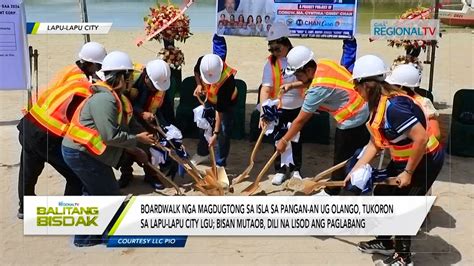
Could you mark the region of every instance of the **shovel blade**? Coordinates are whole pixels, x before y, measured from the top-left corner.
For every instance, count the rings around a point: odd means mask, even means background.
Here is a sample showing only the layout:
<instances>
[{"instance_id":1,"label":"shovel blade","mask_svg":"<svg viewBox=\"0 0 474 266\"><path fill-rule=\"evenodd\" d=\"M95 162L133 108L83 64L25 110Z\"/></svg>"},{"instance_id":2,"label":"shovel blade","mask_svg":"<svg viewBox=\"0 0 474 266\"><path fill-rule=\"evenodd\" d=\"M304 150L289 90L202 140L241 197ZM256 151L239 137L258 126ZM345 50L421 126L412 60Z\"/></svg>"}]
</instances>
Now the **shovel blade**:
<instances>
[{"instance_id":1,"label":"shovel blade","mask_svg":"<svg viewBox=\"0 0 474 266\"><path fill-rule=\"evenodd\" d=\"M252 161L251 163L245 170L245 171L240 174L237 178L233 180L232 184L235 185L241 182L245 179L249 177L250 172L252 169L254 164Z\"/></svg>"},{"instance_id":2,"label":"shovel blade","mask_svg":"<svg viewBox=\"0 0 474 266\"><path fill-rule=\"evenodd\" d=\"M302 179L296 178L291 178L286 185L286 188L293 191L300 191L304 189L304 181Z\"/></svg>"},{"instance_id":3,"label":"shovel blade","mask_svg":"<svg viewBox=\"0 0 474 266\"><path fill-rule=\"evenodd\" d=\"M251 185L244 189L241 193L241 194L245 196L249 196L253 195L259 190L260 186L258 184L254 183L251 184Z\"/></svg>"},{"instance_id":4,"label":"shovel blade","mask_svg":"<svg viewBox=\"0 0 474 266\"><path fill-rule=\"evenodd\" d=\"M224 167L218 167L217 170L217 177L218 183L223 187L221 188L225 189L225 190L229 188L230 182L227 174Z\"/></svg>"}]
</instances>

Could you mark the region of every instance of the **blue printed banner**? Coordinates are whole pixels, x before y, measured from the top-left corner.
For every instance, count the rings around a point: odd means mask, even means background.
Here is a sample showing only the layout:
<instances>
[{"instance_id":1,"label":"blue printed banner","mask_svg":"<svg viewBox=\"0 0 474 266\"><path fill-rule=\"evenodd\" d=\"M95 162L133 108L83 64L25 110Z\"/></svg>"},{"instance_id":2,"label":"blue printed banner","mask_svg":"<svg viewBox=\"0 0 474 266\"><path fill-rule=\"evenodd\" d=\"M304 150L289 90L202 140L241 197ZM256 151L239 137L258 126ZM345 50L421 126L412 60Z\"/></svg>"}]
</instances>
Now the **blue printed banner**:
<instances>
[{"instance_id":1,"label":"blue printed banner","mask_svg":"<svg viewBox=\"0 0 474 266\"><path fill-rule=\"evenodd\" d=\"M282 22L287 24L291 32L291 37L318 38L343 39L349 39L354 36L356 27L356 20L357 0L246 0L217 0L216 33L222 35L253 36L266 36L273 23L278 22Z\"/></svg>"},{"instance_id":2,"label":"blue printed banner","mask_svg":"<svg viewBox=\"0 0 474 266\"><path fill-rule=\"evenodd\" d=\"M160 248L182 248L186 246L187 236L111 236L108 240L107 247L112 248L132 248L130 247L139 248L145 248L149 247Z\"/></svg>"}]
</instances>

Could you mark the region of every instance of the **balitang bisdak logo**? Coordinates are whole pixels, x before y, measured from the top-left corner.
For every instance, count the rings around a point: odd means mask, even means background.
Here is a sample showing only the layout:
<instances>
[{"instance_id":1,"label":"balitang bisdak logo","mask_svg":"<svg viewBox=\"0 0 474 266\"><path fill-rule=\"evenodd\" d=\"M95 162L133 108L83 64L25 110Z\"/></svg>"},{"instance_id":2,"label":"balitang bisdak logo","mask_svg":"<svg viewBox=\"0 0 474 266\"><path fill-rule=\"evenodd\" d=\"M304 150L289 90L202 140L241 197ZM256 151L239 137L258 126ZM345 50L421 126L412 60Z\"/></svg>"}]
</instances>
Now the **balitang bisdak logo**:
<instances>
[{"instance_id":1,"label":"balitang bisdak logo","mask_svg":"<svg viewBox=\"0 0 474 266\"><path fill-rule=\"evenodd\" d=\"M67 227L80 226L89 227L98 226L97 221L99 214L99 208L96 206L82 206L77 202L68 202L60 201L57 206L52 207L38 206L36 208L36 225L40 227L46 227L44 226L53 227Z\"/></svg>"}]
</instances>

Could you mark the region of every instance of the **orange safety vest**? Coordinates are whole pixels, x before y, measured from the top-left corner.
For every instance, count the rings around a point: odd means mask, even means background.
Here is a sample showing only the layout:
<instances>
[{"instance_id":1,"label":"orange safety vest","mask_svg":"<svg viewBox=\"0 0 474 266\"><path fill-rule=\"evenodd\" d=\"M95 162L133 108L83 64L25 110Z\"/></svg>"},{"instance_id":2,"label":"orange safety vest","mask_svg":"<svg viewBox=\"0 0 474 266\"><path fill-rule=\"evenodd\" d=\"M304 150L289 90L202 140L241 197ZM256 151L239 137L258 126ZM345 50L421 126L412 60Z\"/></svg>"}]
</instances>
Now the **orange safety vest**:
<instances>
[{"instance_id":1,"label":"orange safety vest","mask_svg":"<svg viewBox=\"0 0 474 266\"><path fill-rule=\"evenodd\" d=\"M224 63L223 71L222 72L219 80L217 83L205 86L207 94L207 99L210 103L215 104L217 104L218 91L229 77L236 74L237 72L236 70L230 67L226 64ZM234 100L237 98L237 90L235 87L231 99Z\"/></svg>"},{"instance_id":2,"label":"orange safety vest","mask_svg":"<svg viewBox=\"0 0 474 266\"><path fill-rule=\"evenodd\" d=\"M104 152L106 148L106 144L104 143L100 134L96 129L89 128L84 126L80 123L80 116L82 109L87 101L83 101L77 109L73 117L68 130L66 136L70 138L74 141L83 145L87 150L96 155L100 155ZM126 118L125 123L128 124L132 118L133 112L132 106L128 99L123 95L118 96L113 90L110 86L103 82L99 82L93 85L101 86L109 89L116 100L116 104L118 111L117 118L117 122L120 126L122 124L123 114L125 114Z\"/></svg>"},{"instance_id":3,"label":"orange safety vest","mask_svg":"<svg viewBox=\"0 0 474 266\"><path fill-rule=\"evenodd\" d=\"M161 107L164 101L165 96L166 92L157 90L153 95L148 97L146 105L143 108L143 110L155 114L157 110ZM133 74L133 82L135 83L140 77L144 70L144 66L143 65L138 63L134 63L133 66L134 69ZM132 88L132 90L130 94L131 99L135 98L137 96L138 92L137 88Z\"/></svg>"},{"instance_id":4,"label":"orange safety vest","mask_svg":"<svg viewBox=\"0 0 474 266\"><path fill-rule=\"evenodd\" d=\"M387 103L390 97L401 96L408 97L413 100L411 97L400 94L394 94L396 95L388 96L382 95L379 102L376 112L372 114L370 120L366 124L369 131L372 136L376 146L380 148L390 148L391 157L393 161L407 162L412 153L412 143L405 145L396 145L392 144L380 133L380 129L383 124L384 119L386 110ZM440 145L439 141L437 139L430 131L428 122L426 122L427 127L426 131L429 135L428 141L426 145L426 153L430 153L436 150ZM412 101L416 104L423 110L423 109L417 101Z\"/></svg>"},{"instance_id":5,"label":"orange safety vest","mask_svg":"<svg viewBox=\"0 0 474 266\"><path fill-rule=\"evenodd\" d=\"M29 111L29 113L39 124L49 131L58 136L64 136L68 128L69 124L66 114L69 104L75 95L85 98L92 94L90 87L91 84L83 72L76 66L69 66L63 72L64 74L58 76L45 91L40 94L36 102Z\"/></svg>"},{"instance_id":6,"label":"orange safety vest","mask_svg":"<svg viewBox=\"0 0 474 266\"><path fill-rule=\"evenodd\" d=\"M365 102L358 92L354 90L354 85L351 80L352 76L346 68L331 60L326 59L322 59L317 61L317 69L314 78L310 87L327 87L339 90L344 90L349 96L348 102L337 110L328 110L327 108L321 107L319 109L330 113L335 119L337 123L341 123L357 114L360 109L364 106Z\"/></svg>"},{"instance_id":7,"label":"orange safety vest","mask_svg":"<svg viewBox=\"0 0 474 266\"><path fill-rule=\"evenodd\" d=\"M282 70L283 71L280 59L275 60L277 61L273 65L271 61L272 57L273 56L269 56L268 58L268 62L271 66L272 74L273 87L269 95L271 99L276 99L274 98L283 96L279 93L281 93L280 88L284 83L284 78L282 74ZM305 93L305 89L301 89L301 96L304 97ZM280 106L282 103L280 99L280 101Z\"/></svg>"}]
</instances>

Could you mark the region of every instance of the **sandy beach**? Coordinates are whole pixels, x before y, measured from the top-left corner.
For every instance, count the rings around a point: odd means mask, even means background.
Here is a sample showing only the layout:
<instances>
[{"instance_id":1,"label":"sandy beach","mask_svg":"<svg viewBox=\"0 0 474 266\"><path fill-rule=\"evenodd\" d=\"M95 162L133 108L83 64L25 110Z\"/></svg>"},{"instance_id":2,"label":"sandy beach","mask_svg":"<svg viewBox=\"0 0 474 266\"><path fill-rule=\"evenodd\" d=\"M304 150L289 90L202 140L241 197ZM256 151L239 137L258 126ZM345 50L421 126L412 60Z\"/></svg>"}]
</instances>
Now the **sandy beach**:
<instances>
[{"instance_id":1,"label":"sandy beach","mask_svg":"<svg viewBox=\"0 0 474 266\"><path fill-rule=\"evenodd\" d=\"M20 264L161 264L210 264L221 265L225 264L370 265L383 256L361 254L354 246L368 237L190 237L185 249L107 249L103 246L88 248L74 248L71 236L23 236L23 222L16 218L17 206L17 188L20 150L16 121L22 117L21 110L26 103L27 95L25 91L0 91L0 139L3 143L0 155L0 197L0 255L3 265ZM414 261L419 265L474 265L474 178L474 158L463 158L448 155L443 169L432 189L432 194L438 197L427 219L413 243ZM441 115L443 141L448 137L453 96L457 90L464 88L474 88L474 36L469 29L444 32L437 52L433 94ZM262 38L248 38L228 37L228 64L238 70L237 78L244 80L248 84L246 125L256 102L258 88L264 63L268 54L266 41ZM82 36L68 36L29 35L29 44L39 51L39 83L42 87L61 68L74 62L76 55L82 44ZM154 42L145 44L143 48L136 47L134 41L142 32L138 31L112 31L109 35L94 35L91 40L103 43L108 51L121 50L129 53L133 61L144 63L154 58L162 45ZM304 144L302 176L312 176L332 165L332 141L330 145ZM199 56L211 52L211 34L200 33L194 35L184 44L178 44L185 54L186 63L183 69L183 78L192 75L194 64ZM342 40L292 39L293 45L303 44L312 48L317 58L329 58L339 61L342 51ZM253 144L246 140L232 142L231 154L226 171L232 178L245 169ZM367 35L358 35L358 55L371 54L379 55L388 63L405 51L389 47L382 41L369 43ZM62 195L64 187L64 178L48 165L40 176L36 191L37 195ZM124 192L158 196L173 195L173 189L167 189L161 194L155 193L150 186L144 183L141 169L136 168L136 178ZM252 180L272 153L272 146L264 143L251 176ZM261 186L268 195L293 195L274 186L266 179ZM422 87L428 88L429 66L425 65ZM189 151L195 152L196 140L186 139L185 143ZM236 194L250 183L245 182L235 187ZM178 184L189 184L189 177L182 179L177 177ZM200 193L188 191L187 195L196 195ZM425 60L424 52L420 57Z\"/></svg>"}]
</instances>

